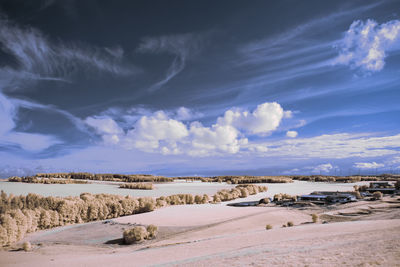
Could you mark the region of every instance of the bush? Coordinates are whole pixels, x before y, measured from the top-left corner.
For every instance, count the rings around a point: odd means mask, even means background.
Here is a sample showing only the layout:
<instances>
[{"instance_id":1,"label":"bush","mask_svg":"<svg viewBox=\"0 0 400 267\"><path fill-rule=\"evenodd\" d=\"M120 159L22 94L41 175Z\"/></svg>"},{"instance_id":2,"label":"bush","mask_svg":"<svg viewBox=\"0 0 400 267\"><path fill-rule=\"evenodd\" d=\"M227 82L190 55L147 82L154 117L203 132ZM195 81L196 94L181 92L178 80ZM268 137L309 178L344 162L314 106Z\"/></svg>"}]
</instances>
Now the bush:
<instances>
[{"instance_id":1,"label":"bush","mask_svg":"<svg viewBox=\"0 0 400 267\"><path fill-rule=\"evenodd\" d=\"M260 204L266 204L270 203L270 199L268 198L264 198L260 200L259 203Z\"/></svg>"},{"instance_id":2,"label":"bush","mask_svg":"<svg viewBox=\"0 0 400 267\"><path fill-rule=\"evenodd\" d=\"M310 215L312 216L312 220L314 224L315 223L318 221L318 216L319 215L315 214Z\"/></svg>"},{"instance_id":3,"label":"bush","mask_svg":"<svg viewBox=\"0 0 400 267\"><path fill-rule=\"evenodd\" d=\"M123 233L123 238L125 243L128 244L137 243L143 241L148 238L148 233L145 227L141 226L136 226L131 229L125 230Z\"/></svg>"},{"instance_id":4,"label":"bush","mask_svg":"<svg viewBox=\"0 0 400 267\"><path fill-rule=\"evenodd\" d=\"M131 244L141 242L145 240L152 239L156 237L158 233L158 227L154 225L148 225L146 229L144 226L136 226L130 229L125 230L123 233L123 238L125 243L127 244Z\"/></svg>"},{"instance_id":5,"label":"bush","mask_svg":"<svg viewBox=\"0 0 400 267\"><path fill-rule=\"evenodd\" d=\"M288 221L287 223L287 227L291 227L295 225L294 224L292 221Z\"/></svg>"},{"instance_id":6,"label":"bush","mask_svg":"<svg viewBox=\"0 0 400 267\"><path fill-rule=\"evenodd\" d=\"M284 193L278 193L280 194L275 194L273 198L274 201L295 201L297 200L297 196L293 195L291 195Z\"/></svg>"},{"instance_id":7,"label":"bush","mask_svg":"<svg viewBox=\"0 0 400 267\"><path fill-rule=\"evenodd\" d=\"M213 202L215 203L233 200L239 198L244 198L250 195L253 195L258 193L267 191L268 188L265 186L259 186L251 184L242 184L244 185L239 185L232 189L231 190L225 189L218 191L213 197Z\"/></svg>"},{"instance_id":8,"label":"bush","mask_svg":"<svg viewBox=\"0 0 400 267\"><path fill-rule=\"evenodd\" d=\"M32 247L30 242L24 242L22 246L23 250L25 251L29 251L33 248Z\"/></svg>"},{"instance_id":9,"label":"bush","mask_svg":"<svg viewBox=\"0 0 400 267\"><path fill-rule=\"evenodd\" d=\"M130 189L147 190L153 190L154 188L153 184L151 183L125 183L120 185L120 188Z\"/></svg>"},{"instance_id":10,"label":"bush","mask_svg":"<svg viewBox=\"0 0 400 267\"><path fill-rule=\"evenodd\" d=\"M273 228L272 225L268 224L266 226L266 230L269 230Z\"/></svg>"},{"instance_id":11,"label":"bush","mask_svg":"<svg viewBox=\"0 0 400 267\"><path fill-rule=\"evenodd\" d=\"M146 229L148 233L148 239L152 239L156 237L158 233L158 227L154 225L148 225Z\"/></svg>"},{"instance_id":12,"label":"bush","mask_svg":"<svg viewBox=\"0 0 400 267\"><path fill-rule=\"evenodd\" d=\"M378 192L374 192L372 195L372 197L374 200L378 200L382 199L383 195L380 191L376 191Z\"/></svg>"}]
</instances>

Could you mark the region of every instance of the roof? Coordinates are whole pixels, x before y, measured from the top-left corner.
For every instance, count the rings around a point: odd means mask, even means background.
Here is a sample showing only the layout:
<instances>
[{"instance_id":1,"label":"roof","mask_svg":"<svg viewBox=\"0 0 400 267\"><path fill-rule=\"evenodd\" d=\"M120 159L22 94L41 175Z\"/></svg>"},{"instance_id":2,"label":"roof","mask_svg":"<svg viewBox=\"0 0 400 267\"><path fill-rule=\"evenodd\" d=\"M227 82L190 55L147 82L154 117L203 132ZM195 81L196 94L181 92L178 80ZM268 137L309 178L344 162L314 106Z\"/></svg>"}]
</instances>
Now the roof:
<instances>
[{"instance_id":1,"label":"roof","mask_svg":"<svg viewBox=\"0 0 400 267\"><path fill-rule=\"evenodd\" d=\"M324 195L303 195L299 197L315 198L325 198L328 196Z\"/></svg>"}]
</instances>

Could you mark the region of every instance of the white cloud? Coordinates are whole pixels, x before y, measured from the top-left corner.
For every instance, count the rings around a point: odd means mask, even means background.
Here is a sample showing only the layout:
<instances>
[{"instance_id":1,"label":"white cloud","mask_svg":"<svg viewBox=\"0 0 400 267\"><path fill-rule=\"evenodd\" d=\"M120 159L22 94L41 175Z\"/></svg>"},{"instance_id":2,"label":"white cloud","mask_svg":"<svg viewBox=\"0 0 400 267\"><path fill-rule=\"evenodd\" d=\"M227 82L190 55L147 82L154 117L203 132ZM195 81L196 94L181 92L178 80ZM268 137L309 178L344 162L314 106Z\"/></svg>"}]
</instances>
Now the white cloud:
<instances>
[{"instance_id":1,"label":"white cloud","mask_svg":"<svg viewBox=\"0 0 400 267\"><path fill-rule=\"evenodd\" d=\"M389 155L398 155L398 149L400 142L400 134L391 136L374 136L370 134L354 134L342 133L340 134L323 135L307 138L303 138L287 139L279 141L269 142L253 142L254 145L262 145L269 148L266 156L290 158L328 158L337 159L355 157L360 157L364 158L371 157L377 157Z\"/></svg>"},{"instance_id":2,"label":"white cloud","mask_svg":"<svg viewBox=\"0 0 400 267\"><path fill-rule=\"evenodd\" d=\"M298 133L297 131L287 131L286 134L287 137L293 138L297 137Z\"/></svg>"},{"instance_id":3,"label":"white cloud","mask_svg":"<svg viewBox=\"0 0 400 267\"><path fill-rule=\"evenodd\" d=\"M355 163L354 166L355 168L364 169L370 169L381 168L385 166L384 164L373 162L358 162L360 163Z\"/></svg>"},{"instance_id":4,"label":"white cloud","mask_svg":"<svg viewBox=\"0 0 400 267\"><path fill-rule=\"evenodd\" d=\"M244 138L239 138L239 131L235 128L229 125L220 125L216 124L211 127L203 127L199 122L193 122L190 127L191 141L192 149L188 150L190 155L206 155L211 154L214 152L218 152L234 154L239 152L241 145L246 144L248 139Z\"/></svg>"},{"instance_id":5,"label":"white cloud","mask_svg":"<svg viewBox=\"0 0 400 267\"><path fill-rule=\"evenodd\" d=\"M326 164L321 164L316 166L306 167L304 168L306 169L310 169L312 173L320 173L324 172L325 173L329 172L334 168L331 163L324 163Z\"/></svg>"},{"instance_id":6,"label":"white cloud","mask_svg":"<svg viewBox=\"0 0 400 267\"><path fill-rule=\"evenodd\" d=\"M399 42L400 38L400 20L393 20L386 23L379 24L375 21L370 19L365 22L358 20L353 22L344 37L338 45L339 51L339 55L334 62L336 64L341 64L348 65L354 68L360 68L367 71L378 71L382 70L385 64L385 59L389 50L399 50L400 48Z\"/></svg>"},{"instance_id":7,"label":"white cloud","mask_svg":"<svg viewBox=\"0 0 400 267\"><path fill-rule=\"evenodd\" d=\"M5 145L11 145L16 144L25 150L33 152L38 152L48 148L51 146L62 143L60 141L52 136L48 135L38 134L33 133L15 132L11 132L7 134L0 137L0 144Z\"/></svg>"},{"instance_id":8,"label":"white cloud","mask_svg":"<svg viewBox=\"0 0 400 267\"><path fill-rule=\"evenodd\" d=\"M112 134L120 134L123 132L122 130L115 121L110 118L104 117L99 117L95 116L93 117L89 117L85 119L85 122L90 126L91 126L96 129L99 133Z\"/></svg>"},{"instance_id":9,"label":"white cloud","mask_svg":"<svg viewBox=\"0 0 400 267\"><path fill-rule=\"evenodd\" d=\"M189 135L186 125L179 121L168 118L164 112L160 111L151 116L142 116L135 124L134 129L128 131L126 141L129 148L130 143L134 143L134 147L145 151L151 151L160 148L163 153L171 153L175 154L179 153L176 143Z\"/></svg>"},{"instance_id":10,"label":"white cloud","mask_svg":"<svg viewBox=\"0 0 400 267\"><path fill-rule=\"evenodd\" d=\"M102 135L103 140L107 144L118 144L120 141L120 136L124 133L123 131L113 119L106 117L101 117L96 116L92 117L89 117L85 119L85 123L90 126L94 128L98 134Z\"/></svg>"},{"instance_id":11,"label":"white cloud","mask_svg":"<svg viewBox=\"0 0 400 267\"><path fill-rule=\"evenodd\" d=\"M268 148L262 145L253 145L248 143L245 133L264 135L276 130L280 122L283 118L288 116L289 112L283 110L281 106L277 103L266 103L259 105L253 112L234 110L236 111L228 110L223 117L218 118L216 123L208 127L204 126L198 121L193 121L187 124L183 122L199 115L186 108L181 108L174 112L169 112L159 111L149 115L146 110L145 114L137 117L127 117L119 111L114 111L109 114L117 115L128 120L131 125L125 132L119 124L127 126L127 122L119 122L107 115L88 117L85 121L88 125L96 129L96 132L102 136L103 140L106 144L118 144L121 148L128 149L138 149L148 152L159 152L165 154L186 154L194 156L204 156L221 153L235 154L240 152L242 149L259 153L266 152ZM136 121L131 120L136 118Z\"/></svg>"},{"instance_id":12,"label":"white cloud","mask_svg":"<svg viewBox=\"0 0 400 267\"><path fill-rule=\"evenodd\" d=\"M392 155L398 155L397 149L400 143L400 135L386 136L373 136L373 134L351 134L347 133L324 135L307 138L293 138L268 142L264 141L258 137L252 136L252 134L263 135L277 129L279 123L285 116L285 111L276 103L264 103L256 108L253 112L241 110L230 109L211 126L205 126L197 121L186 122L176 119L176 113L169 113L161 111L153 113L143 112L147 115L137 116L135 120L129 117L129 127L127 121L122 121L125 117L120 110L116 114L120 116L118 120L106 115L101 116L102 120L95 123L86 118L87 123L96 128L96 132L102 136L105 143L117 145L125 150L136 149L148 152L156 152L166 154L184 154L194 156L202 156L235 154L253 157L266 157L292 159L320 158L325 159L361 158L378 157ZM95 116L91 119L100 119Z\"/></svg>"},{"instance_id":13,"label":"white cloud","mask_svg":"<svg viewBox=\"0 0 400 267\"><path fill-rule=\"evenodd\" d=\"M257 108L252 112L245 110L244 111L236 109L237 110L230 110L226 111L223 117L218 118L217 124L222 125L230 125L238 129L241 129L251 134L266 135L273 131L277 129L281 121L285 117L291 117L291 112L284 111L282 107L278 103L274 102L272 103L265 103L257 106Z\"/></svg>"}]
</instances>

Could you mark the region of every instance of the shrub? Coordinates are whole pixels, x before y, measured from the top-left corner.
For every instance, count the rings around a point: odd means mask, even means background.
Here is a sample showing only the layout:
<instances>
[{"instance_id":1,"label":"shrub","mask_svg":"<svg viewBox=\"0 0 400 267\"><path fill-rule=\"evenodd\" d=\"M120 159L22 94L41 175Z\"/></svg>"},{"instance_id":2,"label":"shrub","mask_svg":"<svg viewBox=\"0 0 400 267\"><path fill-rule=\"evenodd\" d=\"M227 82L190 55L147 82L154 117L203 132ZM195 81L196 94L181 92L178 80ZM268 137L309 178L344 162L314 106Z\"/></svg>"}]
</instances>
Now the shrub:
<instances>
[{"instance_id":1,"label":"shrub","mask_svg":"<svg viewBox=\"0 0 400 267\"><path fill-rule=\"evenodd\" d=\"M153 184L151 183L125 183L120 185L120 188L132 189L147 190L153 190L154 188Z\"/></svg>"},{"instance_id":2,"label":"shrub","mask_svg":"<svg viewBox=\"0 0 400 267\"><path fill-rule=\"evenodd\" d=\"M291 201L295 201L297 200L297 196L293 195L294 196L284 193L278 193L280 194L275 194L273 198L274 201L286 201L284 200L289 201L287 200Z\"/></svg>"},{"instance_id":3,"label":"shrub","mask_svg":"<svg viewBox=\"0 0 400 267\"><path fill-rule=\"evenodd\" d=\"M288 221L287 223L287 227L291 227L295 225L294 224L292 221Z\"/></svg>"},{"instance_id":4,"label":"shrub","mask_svg":"<svg viewBox=\"0 0 400 267\"><path fill-rule=\"evenodd\" d=\"M383 195L380 191L376 191L378 192L374 192L372 195L372 197L374 200L378 200L382 199Z\"/></svg>"},{"instance_id":5,"label":"shrub","mask_svg":"<svg viewBox=\"0 0 400 267\"><path fill-rule=\"evenodd\" d=\"M266 204L270 203L270 199L268 198L264 198L260 200L259 203L260 204Z\"/></svg>"},{"instance_id":6,"label":"shrub","mask_svg":"<svg viewBox=\"0 0 400 267\"><path fill-rule=\"evenodd\" d=\"M361 193L359 191L355 191L356 200L357 199L362 199Z\"/></svg>"},{"instance_id":7,"label":"shrub","mask_svg":"<svg viewBox=\"0 0 400 267\"><path fill-rule=\"evenodd\" d=\"M283 224L282 227L285 228L288 226L285 224Z\"/></svg>"},{"instance_id":8,"label":"shrub","mask_svg":"<svg viewBox=\"0 0 400 267\"><path fill-rule=\"evenodd\" d=\"M148 225L146 229L148 233L148 239L152 239L156 237L158 233L158 227L154 225Z\"/></svg>"},{"instance_id":9,"label":"shrub","mask_svg":"<svg viewBox=\"0 0 400 267\"><path fill-rule=\"evenodd\" d=\"M315 223L318 221L318 216L319 215L315 214L310 215L312 216L312 220L314 224Z\"/></svg>"},{"instance_id":10,"label":"shrub","mask_svg":"<svg viewBox=\"0 0 400 267\"><path fill-rule=\"evenodd\" d=\"M148 238L148 233L145 227L141 226L135 226L134 228L128 229L123 232L123 237L124 241L126 244L130 244L139 242L143 241Z\"/></svg>"},{"instance_id":11,"label":"shrub","mask_svg":"<svg viewBox=\"0 0 400 267\"><path fill-rule=\"evenodd\" d=\"M24 242L22 246L23 250L26 251L30 251L32 248L31 243L27 241L28 242Z\"/></svg>"},{"instance_id":12,"label":"shrub","mask_svg":"<svg viewBox=\"0 0 400 267\"><path fill-rule=\"evenodd\" d=\"M240 197L242 198L259 193L259 192L263 192L267 191L268 188L265 186L260 186L249 184L241 184L230 190L224 189L217 192L213 197L213 202L215 203L232 200L236 199Z\"/></svg>"},{"instance_id":13,"label":"shrub","mask_svg":"<svg viewBox=\"0 0 400 267\"><path fill-rule=\"evenodd\" d=\"M268 224L266 226L266 230L269 230L273 228L272 225Z\"/></svg>"}]
</instances>

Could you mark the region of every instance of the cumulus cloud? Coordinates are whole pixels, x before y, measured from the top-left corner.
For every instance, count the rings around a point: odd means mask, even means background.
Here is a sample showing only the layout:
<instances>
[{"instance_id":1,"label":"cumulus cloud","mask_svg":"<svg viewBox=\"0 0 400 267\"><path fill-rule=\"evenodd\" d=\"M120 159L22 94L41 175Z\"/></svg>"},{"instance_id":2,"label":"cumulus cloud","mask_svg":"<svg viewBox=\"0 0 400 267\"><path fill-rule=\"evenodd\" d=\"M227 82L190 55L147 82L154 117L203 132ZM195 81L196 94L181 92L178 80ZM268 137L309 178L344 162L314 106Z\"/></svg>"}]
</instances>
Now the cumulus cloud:
<instances>
[{"instance_id":1,"label":"cumulus cloud","mask_svg":"<svg viewBox=\"0 0 400 267\"><path fill-rule=\"evenodd\" d=\"M89 117L85 119L85 123L90 126L94 128L98 134L102 135L102 137L105 143L110 144L115 144L119 143L120 139L119 135L123 134L123 131L113 119L106 117L101 117L95 116L93 117Z\"/></svg>"},{"instance_id":2,"label":"cumulus cloud","mask_svg":"<svg viewBox=\"0 0 400 267\"><path fill-rule=\"evenodd\" d=\"M239 152L241 145L246 144L248 139L244 138L239 138L240 133L237 129L229 125L221 125L215 124L211 127L203 127L199 122L195 122L191 124L190 128L191 138L192 136L191 144L193 149L189 150L189 155L207 155L214 152L218 152L234 154Z\"/></svg>"},{"instance_id":3,"label":"cumulus cloud","mask_svg":"<svg viewBox=\"0 0 400 267\"><path fill-rule=\"evenodd\" d=\"M385 166L386 165L374 162L358 162L360 163L355 163L354 166L355 168L362 169L370 169L381 168Z\"/></svg>"},{"instance_id":4,"label":"cumulus cloud","mask_svg":"<svg viewBox=\"0 0 400 267\"><path fill-rule=\"evenodd\" d=\"M132 124L129 129L123 130L114 119L109 116L98 117L98 116L89 117L85 120L88 125L96 129L96 131L103 139L106 144L117 144L123 148L128 149L137 149L148 152L159 152L165 154L186 154L194 156L204 156L221 153L236 154L242 149L250 151L262 152L266 152L268 148L262 145L255 145L249 144L246 134L265 135L277 129L281 120L286 117L289 116L290 112L284 111L278 103L265 103L258 106L253 112L242 110L228 110L223 117L218 118L216 123L209 127L205 126L199 121L184 122L193 118L195 113L186 108L180 108L174 113L169 114L163 111L159 111L152 114L143 115L137 118Z\"/></svg>"},{"instance_id":5,"label":"cumulus cloud","mask_svg":"<svg viewBox=\"0 0 400 267\"><path fill-rule=\"evenodd\" d=\"M341 41L337 46L339 50L339 55L334 62L336 64L342 64L351 66L353 68L359 68L366 71L374 72L382 70L385 64L385 59L387 56L387 52L400 49L400 20L393 20L385 23L379 24L375 21L370 19L364 22L359 20L353 22Z\"/></svg>"},{"instance_id":6,"label":"cumulus cloud","mask_svg":"<svg viewBox=\"0 0 400 267\"><path fill-rule=\"evenodd\" d=\"M134 147L146 151L151 151L155 149L161 149L161 153L167 154L171 153L175 154L180 153L176 143L189 135L186 125L179 121L167 117L165 113L160 111L151 116L142 116L136 123L134 129L128 131L126 140L129 148L129 143L133 143Z\"/></svg>"},{"instance_id":7,"label":"cumulus cloud","mask_svg":"<svg viewBox=\"0 0 400 267\"><path fill-rule=\"evenodd\" d=\"M286 134L287 137L293 138L297 137L298 133L297 131L287 131Z\"/></svg>"},{"instance_id":8,"label":"cumulus cloud","mask_svg":"<svg viewBox=\"0 0 400 267\"><path fill-rule=\"evenodd\" d=\"M169 35L157 37L148 37L143 39L142 42L136 51L143 53L166 53L174 55L175 57L167 71L164 78L152 86L149 90L154 91L161 87L181 72L185 67L187 59L191 56L199 51L201 46L202 39L200 35L192 34L179 34L175 35Z\"/></svg>"},{"instance_id":9,"label":"cumulus cloud","mask_svg":"<svg viewBox=\"0 0 400 267\"><path fill-rule=\"evenodd\" d=\"M258 105L256 109L252 112L245 110L241 110L237 109L231 110L226 111L223 117L218 118L217 123L221 125L229 125L234 127L238 129L241 129L251 134L262 135L266 135L273 131L277 129L281 121L285 117L291 117L291 111L284 111L282 107L278 103L274 102L272 103L265 103Z\"/></svg>"}]
</instances>

